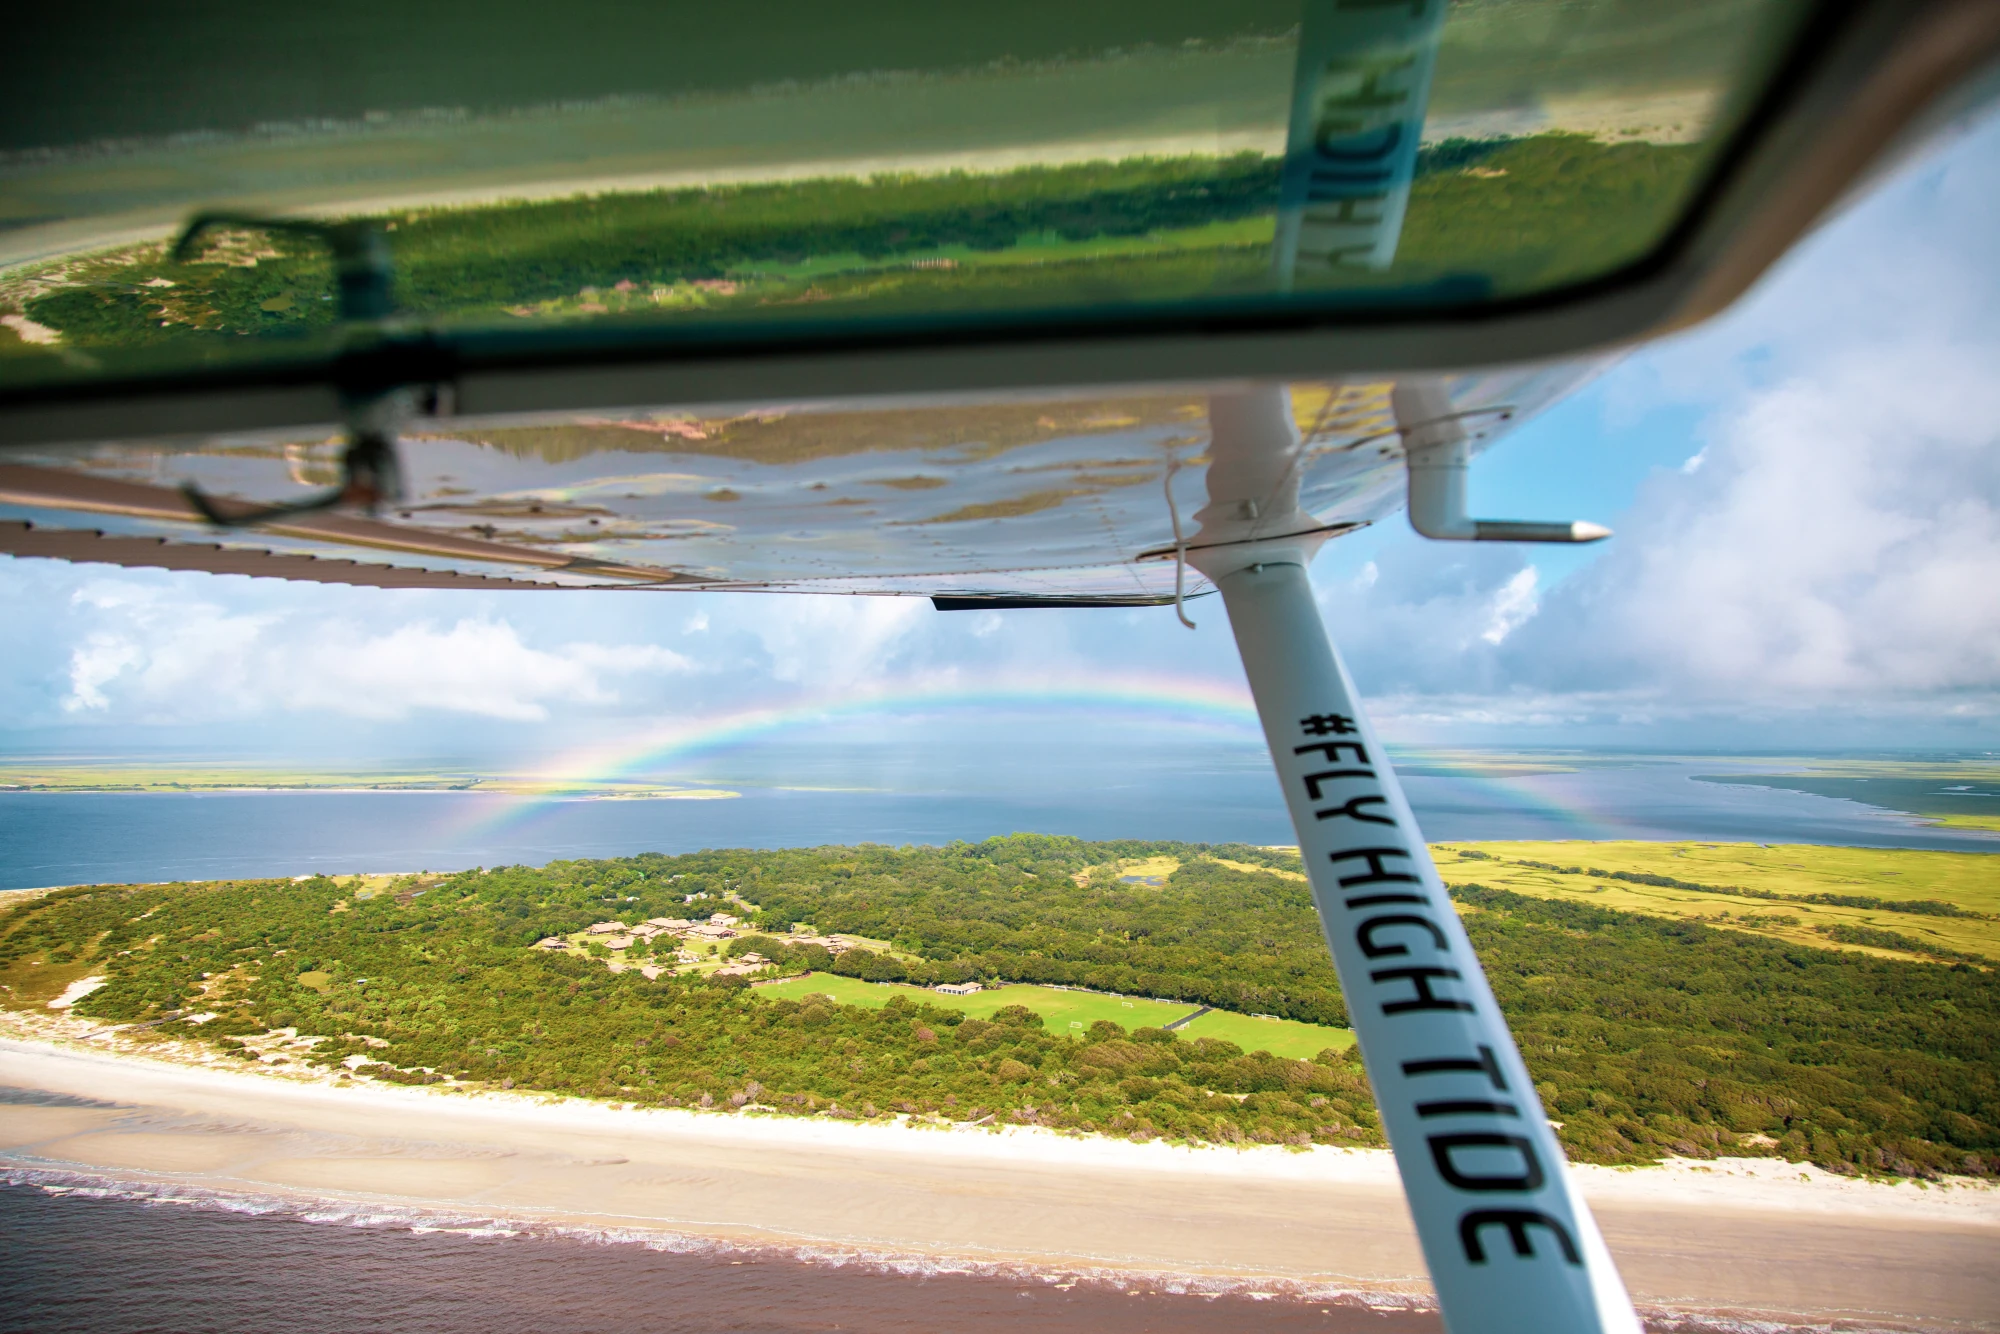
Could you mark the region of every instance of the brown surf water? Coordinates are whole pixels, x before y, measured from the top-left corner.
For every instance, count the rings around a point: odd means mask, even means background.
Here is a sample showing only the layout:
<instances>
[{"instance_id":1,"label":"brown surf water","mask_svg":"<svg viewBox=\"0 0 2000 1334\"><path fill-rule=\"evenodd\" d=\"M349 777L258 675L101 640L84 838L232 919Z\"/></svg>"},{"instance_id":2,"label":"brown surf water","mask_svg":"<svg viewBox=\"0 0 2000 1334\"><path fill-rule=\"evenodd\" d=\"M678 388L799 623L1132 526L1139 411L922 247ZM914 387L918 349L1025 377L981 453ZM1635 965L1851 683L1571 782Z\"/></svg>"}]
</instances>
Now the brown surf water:
<instances>
[{"instance_id":1,"label":"brown surf water","mask_svg":"<svg viewBox=\"0 0 2000 1334\"><path fill-rule=\"evenodd\" d=\"M586 1331L926 1334L982 1334L1031 1329L1038 1334L1192 1334L1253 1329L1271 1334L1433 1334L1442 1328L1434 1312L1370 1307L1360 1296L1174 1291L1172 1281L1011 1272L965 1272L932 1265L726 1248L671 1239L534 1231L503 1221L387 1213L162 1189L143 1191L63 1174L14 1172L0 1182L0 1332L128 1334L198 1330L226 1334L356 1334L365 1330L441 1334L563 1334Z\"/></svg>"}]
</instances>

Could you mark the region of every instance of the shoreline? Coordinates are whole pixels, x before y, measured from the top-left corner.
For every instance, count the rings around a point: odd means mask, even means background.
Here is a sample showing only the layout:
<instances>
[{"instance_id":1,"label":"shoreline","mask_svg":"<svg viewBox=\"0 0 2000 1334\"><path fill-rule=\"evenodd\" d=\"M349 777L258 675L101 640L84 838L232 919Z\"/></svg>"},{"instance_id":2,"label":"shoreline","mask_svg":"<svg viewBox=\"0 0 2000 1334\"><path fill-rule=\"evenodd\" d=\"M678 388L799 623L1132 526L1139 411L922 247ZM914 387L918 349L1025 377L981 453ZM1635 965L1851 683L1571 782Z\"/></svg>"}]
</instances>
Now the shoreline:
<instances>
[{"instance_id":1,"label":"shoreline","mask_svg":"<svg viewBox=\"0 0 2000 1334\"><path fill-rule=\"evenodd\" d=\"M1362 1147L1145 1143L1034 1126L910 1123L904 1117L851 1121L768 1112L639 1106L556 1094L380 1084L342 1084L332 1075L253 1071L221 1057L175 1059L85 1046L77 1039L22 1038L0 1031L0 1088L34 1088L10 1078L23 1056L39 1071L51 1069L36 1057L81 1061L100 1078L115 1081L144 1069L158 1075L190 1075L247 1097L311 1098L318 1092L361 1106L468 1109L492 1124L526 1120L581 1133L640 1133L705 1140L745 1151L782 1146L827 1150L902 1153L1060 1166L1107 1165L1122 1171L1194 1173L1243 1180L1299 1180L1392 1187L1401 1190L1389 1149ZM1699 1201L1760 1210L2000 1227L2000 1184L1956 1177L1937 1184L1849 1177L1777 1158L1669 1159L1653 1165L1614 1166L1572 1162L1568 1167L1591 1202ZM41 1091L118 1104L119 1094L84 1075L72 1084Z\"/></svg>"},{"instance_id":2,"label":"shoreline","mask_svg":"<svg viewBox=\"0 0 2000 1334\"><path fill-rule=\"evenodd\" d=\"M0 1037L0 1085L43 1094L0 1104L0 1172L18 1184L243 1204L334 1221L397 1220L412 1227L477 1225L667 1247L754 1248L829 1262L1172 1281L1196 1292L1253 1290L1423 1307L1429 1291L1389 1152L1377 1149L1198 1148L1057 1134L1040 1128L939 1128L627 1106L545 1096L348 1084L111 1052L81 1042ZM2000 1240L2000 1188L1966 1181L1923 1187L1843 1178L1779 1160L1736 1159L1635 1168L1574 1167L1639 1303L1660 1314L1757 1313L1757 1318L1915 1322L1932 1329L2000 1329L2000 1279L1983 1260Z\"/></svg>"}]
</instances>

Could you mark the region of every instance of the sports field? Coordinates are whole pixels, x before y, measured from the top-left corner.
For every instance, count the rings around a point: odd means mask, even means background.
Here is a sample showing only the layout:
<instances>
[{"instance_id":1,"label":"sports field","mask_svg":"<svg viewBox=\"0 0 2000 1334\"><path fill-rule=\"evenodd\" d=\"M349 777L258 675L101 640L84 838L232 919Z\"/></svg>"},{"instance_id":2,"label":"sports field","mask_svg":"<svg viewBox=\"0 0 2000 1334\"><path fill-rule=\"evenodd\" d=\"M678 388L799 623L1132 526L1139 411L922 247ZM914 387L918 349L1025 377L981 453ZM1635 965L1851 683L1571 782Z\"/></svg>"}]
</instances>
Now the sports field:
<instances>
[{"instance_id":1,"label":"sports field","mask_svg":"<svg viewBox=\"0 0 2000 1334\"><path fill-rule=\"evenodd\" d=\"M957 997L911 986L872 983L825 973L813 973L755 989L758 996L796 999L815 993L829 995L839 1003L880 1006L897 994L984 1019L1005 1005L1023 1005L1041 1015L1048 1030L1080 1033L1092 1023L1104 1019L1128 1028L1166 1025L1197 1011L1198 1005L1019 984ZM1207 1037L1231 1041L1247 1051L1263 1050L1289 1059L1306 1059L1327 1048L1344 1049L1355 1041L1351 1031L1298 1022L1211 1011L1175 1031L1188 1038Z\"/></svg>"}]
</instances>

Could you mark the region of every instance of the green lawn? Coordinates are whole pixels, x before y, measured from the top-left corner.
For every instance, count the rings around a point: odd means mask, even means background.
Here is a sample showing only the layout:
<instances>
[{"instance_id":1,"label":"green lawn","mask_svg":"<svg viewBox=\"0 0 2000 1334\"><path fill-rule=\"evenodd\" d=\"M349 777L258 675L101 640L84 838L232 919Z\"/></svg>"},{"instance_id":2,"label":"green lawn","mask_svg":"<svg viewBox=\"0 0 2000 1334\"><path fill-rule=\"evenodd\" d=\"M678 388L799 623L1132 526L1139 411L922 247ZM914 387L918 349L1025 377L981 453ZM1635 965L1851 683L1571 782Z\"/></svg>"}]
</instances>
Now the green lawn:
<instances>
[{"instance_id":1,"label":"green lawn","mask_svg":"<svg viewBox=\"0 0 2000 1334\"><path fill-rule=\"evenodd\" d=\"M1276 1056L1294 1059L1309 1059L1325 1048L1345 1049L1356 1041L1352 1031L1289 1020L1251 1016L1216 1010L1194 1020L1178 1031L1185 1036L1218 1038L1232 1042L1247 1051L1265 1050Z\"/></svg>"},{"instance_id":2,"label":"green lawn","mask_svg":"<svg viewBox=\"0 0 2000 1334\"><path fill-rule=\"evenodd\" d=\"M1048 1030L1059 1033L1085 1030L1093 1021L1108 1020L1130 1028L1167 1025L1194 1012L1199 1006L1134 997L1128 998L1039 986L1017 985L959 997L910 986L872 983L825 973L814 973L756 989L758 996L793 999L816 993L830 995L839 1003L880 1007L896 994L986 1019L1002 1006L1023 1005L1041 1015ZM1212 1011L1178 1030L1185 1037L1209 1037L1232 1041L1247 1051L1264 1050L1289 1059L1306 1059L1329 1047L1344 1049L1355 1041L1351 1031L1295 1022Z\"/></svg>"}]
</instances>

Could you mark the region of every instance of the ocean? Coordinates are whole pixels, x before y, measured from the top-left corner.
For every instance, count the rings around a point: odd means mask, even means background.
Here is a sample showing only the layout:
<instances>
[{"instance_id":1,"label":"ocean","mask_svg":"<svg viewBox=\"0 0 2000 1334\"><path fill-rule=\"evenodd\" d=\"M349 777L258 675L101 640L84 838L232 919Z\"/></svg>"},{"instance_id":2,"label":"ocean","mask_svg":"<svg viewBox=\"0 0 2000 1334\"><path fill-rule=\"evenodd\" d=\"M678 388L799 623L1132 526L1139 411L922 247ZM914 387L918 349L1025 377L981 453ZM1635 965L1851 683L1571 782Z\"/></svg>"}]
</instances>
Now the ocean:
<instances>
[{"instance_id":1,"label":"ocean","mask_svg":"<svg viewBox=\"0 0 2000 1334\"><path fill-rule=\"evenodd\" d=\"M652 1334L818 1334L822 1331L901 1334L1035 1330L1037 1334L1204 1334L1253 1328L1271 1334L1431 1334L1442 1326L1433 1312L1373 1309L1357 1300L1305 1300L1299 1294L1174 1292L1157 1285L1054 1274L978 1273L892 1263L813 1261L775 1252L528 1232L493 1223L199 1196L35 1181L0 1175L0 1330L8 1334L158 1334L163 1331L215 1334L580 1334L613 1331Z\"/></svg>"},{"instance_id":2,"label":"ocean","mask_svg":"<svg viewBox=\"0 0 2000 1334\"><path fill-rule=\"evenodd\" d=\"M807 846L834 843L937 844L1023 831L1080 836L1278 844L1295 841L1266 758L1243 747L1174 747L1115 755L1057 755L1032 766L1018 757L953 756L940 763L890 769L863 755L846 764L822 753L785 771L701 776L741 795L714 800L536 799L473 791L212 791L168 794L0 792L0 889L89 883L458 869L725 847ZM1526 839L1626 839L1809 843L2000 852L2000 836L1927 827L1914 818L1854 801L1795 791L1699 781L1706 775L1743 773L1743 761L1605 757L1573 771L1494 778L1417 769L1403 780L1421 827L1431 841Z\"/></svg>"}]
</instances>

